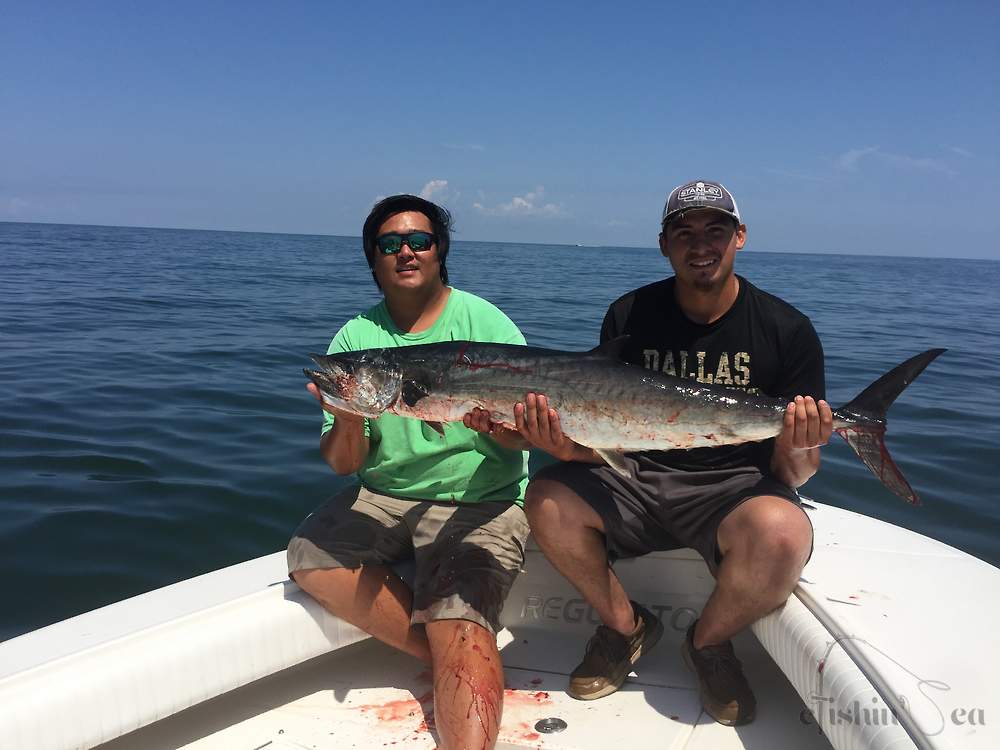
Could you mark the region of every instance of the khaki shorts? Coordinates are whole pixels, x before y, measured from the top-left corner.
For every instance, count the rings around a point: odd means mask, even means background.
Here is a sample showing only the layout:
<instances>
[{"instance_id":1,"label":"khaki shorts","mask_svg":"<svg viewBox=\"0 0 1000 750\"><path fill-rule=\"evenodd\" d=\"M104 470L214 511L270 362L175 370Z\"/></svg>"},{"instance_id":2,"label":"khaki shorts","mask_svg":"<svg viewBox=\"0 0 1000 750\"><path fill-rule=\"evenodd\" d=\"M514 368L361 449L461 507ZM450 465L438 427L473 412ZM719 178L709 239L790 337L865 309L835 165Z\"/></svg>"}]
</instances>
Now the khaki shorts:
<instances>
[{"instance_id":1,"label":"khaki shorts","mask_svg":"<svg viewBox=\"0 0 1000 750\"><path fill-rule=\"evenodd\" d=\"M453 619L471 620L496 633L504 600L524 561L524 545L530 530L523 509L512 503L497 501L461 504L403 499L380 494L355 485L332 497L306 518L292 536L287 552L289 574L307 569L358 568L367 565L388 565L412 558L416 562L411 623Z\"/></svg>"}]
</instances>

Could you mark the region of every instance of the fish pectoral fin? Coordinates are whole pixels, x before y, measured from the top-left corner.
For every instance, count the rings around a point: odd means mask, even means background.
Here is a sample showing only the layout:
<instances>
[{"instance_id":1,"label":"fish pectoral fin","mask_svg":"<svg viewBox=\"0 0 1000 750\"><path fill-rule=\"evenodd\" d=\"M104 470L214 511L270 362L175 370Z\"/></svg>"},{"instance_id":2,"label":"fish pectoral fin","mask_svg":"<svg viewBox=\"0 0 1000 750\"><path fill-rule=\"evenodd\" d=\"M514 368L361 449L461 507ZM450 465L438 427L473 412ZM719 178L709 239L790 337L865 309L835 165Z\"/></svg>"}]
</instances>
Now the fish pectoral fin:
<instances>
[{"instance_id":1,"label":"fish pectoral fin","mask_svg":"<svg viewBox=\"0 0 1000 750\"><path fill-rule=\"evenodd\" d=\"M401 386L401 396L403 401L406 405L411 407L415 405L419 400L428 396L430 392L426 386L414 380L404 380Z\"/></svg>"},{"instance_id":2,"label":"fish pectoral fin","mask_svg":"<svg viewBox=\"0 0 1000 750\"><path fill-rule=\"evenodd\" d=\"M595 452L613 469L622 476L628 478L632 477L632 472L625 459L624 453L616 450L606 449L594 448Z\"/></svg>"},{"instance_id":3,"label":"fish pectoral fin","mask_svg":"<svg viewBox=\"0 0 1000 750\"><path fill-rule=\"evenodd\" d=\"M445 433L444 432L444 427L442 423L438 421L430 421L424 420L423 423L432 429L436 432L443 437Z\"/></svg>"}]
</instances>

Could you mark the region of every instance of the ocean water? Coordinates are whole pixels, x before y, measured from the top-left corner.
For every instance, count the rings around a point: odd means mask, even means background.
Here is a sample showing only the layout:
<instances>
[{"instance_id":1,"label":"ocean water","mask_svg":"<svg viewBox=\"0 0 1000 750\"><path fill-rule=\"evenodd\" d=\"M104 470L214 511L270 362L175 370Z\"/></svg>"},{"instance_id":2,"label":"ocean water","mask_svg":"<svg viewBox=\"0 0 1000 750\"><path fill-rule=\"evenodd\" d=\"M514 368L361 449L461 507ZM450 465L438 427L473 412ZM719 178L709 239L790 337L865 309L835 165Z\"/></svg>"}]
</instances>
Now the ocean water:
<instances>
[{"instance_id":1,"label":"ocean water","mask_svg":"<svg viewBox=\"0 0 1000 750\"><path fill-rule=\"evenodd\" d=\"M308 352L323 351L342 322L379 299L356 238L31 224L0 223L0 571L6 590L0 613L0 639L169 583L283 548L290 533L305 514L346 481L330 472L317 453L320 412L304 387ZM1000 565L1000 504L994 474L1000 464L1000 357L1000 263L987 261L770 253L745 249L737 259L737 271L809 314L825 346L829 401L839 406L892 366L920 350L942 346L949 349L904 393L890 412L888 447L924 503L910 508L880 485L837 437L825 451L823 469L803 490L809 496L907 527ZM594 346L604 310L618 295L670 273L656 249L604 248L457 242L448 263L452 284L492 300L513 318L533 345L582 350Z\"/></svg>"}]
</instances>

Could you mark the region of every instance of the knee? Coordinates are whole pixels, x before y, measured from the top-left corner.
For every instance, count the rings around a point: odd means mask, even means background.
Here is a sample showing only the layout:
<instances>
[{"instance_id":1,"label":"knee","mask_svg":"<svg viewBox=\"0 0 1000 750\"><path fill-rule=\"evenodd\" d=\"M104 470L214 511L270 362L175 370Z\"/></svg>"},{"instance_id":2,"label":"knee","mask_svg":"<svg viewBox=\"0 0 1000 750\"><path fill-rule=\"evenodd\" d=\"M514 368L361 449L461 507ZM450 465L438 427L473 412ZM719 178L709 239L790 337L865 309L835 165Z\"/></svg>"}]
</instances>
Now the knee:
<instances>
[{"instance_id":1,"label":"knee","mask_svg":"<svg viewBox=\"0 0 1000 750\"><path fill-rule=\"evenodd\" d=\"M799 534L791 533L786 530L781 530L769 537L765 543L765 556L775 569L781 571L786 571L792 579L797 579L808 558L811 547L811 539L804 538Z\"/></svg>"},{"instance_id":2,"label":"knee","mask_svg":"<svg viewBox=\"0 0 1000 750\"><path fill-rule=\"evenodd\" d=\"M766 563L778 571L794 572L796 578L804 565L812 547L812 527L802 509L783 499L777 498L757 498L748 502L747 507L738 509L739 515L727 530L731 548L742 548L751 557L762 563Z\"/></svg>"},{"instance_id":3,"label":"knee","mask_svg":"<svg viewBox=\"0 0 1000 750\"><path fill-rule=\"evenodd\" d=\"M443 665L445 660L460 661L488 656L497 651L496 638L490 630L480 623L462 619L447 619L428 622L425 627L433 663L437 665Z\"/></svg>"},{"instance_id":4,"label":"knee","mask_svg":"<svg viewBox=\"0 0 1000 750\"><path fill-rule=\"evenodd\" d=\"M310 589L314 587L317 577L315 574L322 572L318 569L300 569L289 572L289 577L304 591L311 593Z\"/></svg>"},{"instance_id":5,"label":"knee","mask_svg":"<svg viewBox=\"0 0 1000 750\"><path fill-rule=\"evenodd\" d=\"M574 514L567 511L575 498L565 486L558 482L546 480L533 480L527 487L525 495L525 511L532 531L536 536L543 535L550 530L562 528L574 519Z\"/></svg>"},{"instance_id":6,"label":"knee","mask_svg":"<svg viewBox=\"0 0 1000 750\"><path fill-rule=\"evenodd\" d=\"M592 506L572 489L560 481L544 480L533 480L527 487L525 499L525 510L534 537L544 549L547 540L551 541L570 538L590 529L603 534L605 530L603 519Z\"/></svg>"},{"instance_id":7,"label":"knee","mask_svg":"<svg viewBox=\"0 0 1000 750\"><path fill-rule=\"evenodd\" d=\"M311 568L292 571L289 574L292 579L301 589L314 598L321 602L335 598L336 593L347 585L351 576L351 571L341 568Z\"/></svg>"},{"instance_id":8,"label":"knee","mask_svg":"<svg viewBox=\"0 0 1000 750\"><path fill-rule=\"evenodd\" d=\"M786 508L774 509L757 520L754 525L753 534L759 554L769 562L777 570L787 571L797 579L799 573L806 562L812 546L812 527L802 510L789 503L785 503Z\"/></svg>"},{"instance_id":9,"label":"knee","mask_svg":"<svg viewBox=\"0 0 1000 750\"><path fill-rule=\"evenodd\" d=\"M528 485L525 492L524 505L525 512L533 527L536 520L542 520L554 510L553 494L556 487L555 483L544 480L531 480Z\"/></svg>"}]
</instances>

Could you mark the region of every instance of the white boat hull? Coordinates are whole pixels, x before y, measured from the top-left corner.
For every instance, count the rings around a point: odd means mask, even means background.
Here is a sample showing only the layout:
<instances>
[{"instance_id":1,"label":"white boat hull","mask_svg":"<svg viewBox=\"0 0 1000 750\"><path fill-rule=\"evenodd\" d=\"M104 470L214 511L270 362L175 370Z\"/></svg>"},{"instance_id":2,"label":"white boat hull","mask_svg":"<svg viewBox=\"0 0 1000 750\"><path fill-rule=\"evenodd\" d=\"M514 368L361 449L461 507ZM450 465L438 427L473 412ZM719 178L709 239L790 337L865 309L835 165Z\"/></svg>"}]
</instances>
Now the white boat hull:
<instances>
[{"instance_id":1,"label":"white boat hull","mask_svg":"<svg viewBox=\"0 0 1000 750\"><path fill-rule=\"evenodd\" d=\"M593 613L533 547L505 606L500 640L508 684L498 747L604 748L654 745L659 748L994 748L999 746L1000 699L991 684L1000 656L990 625L999 610L1000 570L934 540L852 513L817 504L809 511L816 530L816 550L792 599L737 639L737 649L759 699L757 721L734 730L715 724L702 713L693 680L677 653L686 626L702 608L713 583L704 563L690 551L658 553L615 566L631 595L661 614L665 637L620 692L595 702L577 702L565 695L566 680L594 626ZM427 673L414 659L394 652L325 612L286 578L283 553L276 553L105 607L0 644L0 747L33 750L91 748L258 748L435 746ZM555 735L536 731L537 720L560 717L568 727Z\"/></svg>"}]
</instances>

